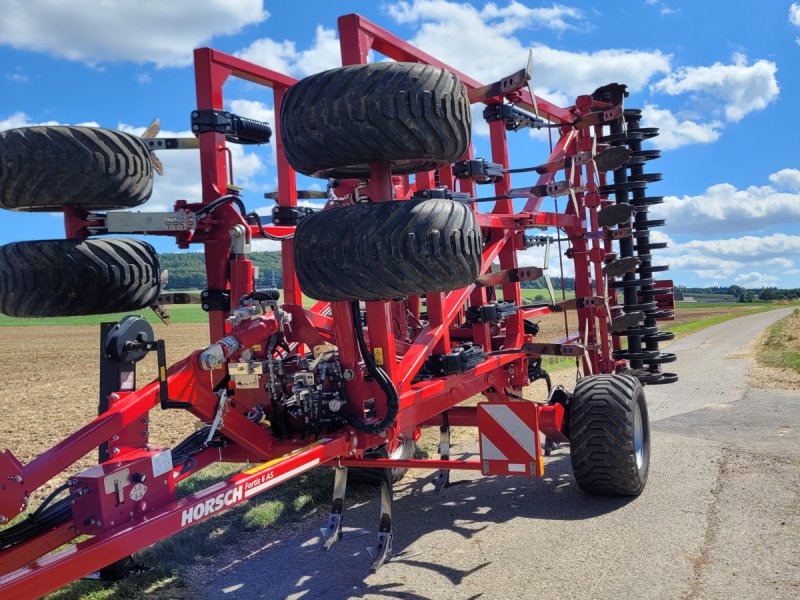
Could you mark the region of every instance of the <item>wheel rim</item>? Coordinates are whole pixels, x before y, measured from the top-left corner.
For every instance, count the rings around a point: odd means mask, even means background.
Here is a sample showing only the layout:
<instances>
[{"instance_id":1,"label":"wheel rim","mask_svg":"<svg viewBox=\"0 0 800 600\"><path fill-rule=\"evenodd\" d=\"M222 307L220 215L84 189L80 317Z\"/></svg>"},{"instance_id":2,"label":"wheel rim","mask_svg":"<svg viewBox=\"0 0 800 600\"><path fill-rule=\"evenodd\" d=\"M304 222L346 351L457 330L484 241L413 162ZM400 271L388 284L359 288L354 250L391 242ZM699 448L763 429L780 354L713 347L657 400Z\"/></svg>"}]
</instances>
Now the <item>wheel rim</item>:
<instances>
[{"instance_id":1,"label":"wheel rim","mask_svg":"<svg viewBox=\"0 0 800 600\"><path fill-rule=\"evenodd\" d=\"M644 460L644 431L640 407L638 401L634 405L634 450L637 468L641 470Z\"/></svg>"}]
</instances>

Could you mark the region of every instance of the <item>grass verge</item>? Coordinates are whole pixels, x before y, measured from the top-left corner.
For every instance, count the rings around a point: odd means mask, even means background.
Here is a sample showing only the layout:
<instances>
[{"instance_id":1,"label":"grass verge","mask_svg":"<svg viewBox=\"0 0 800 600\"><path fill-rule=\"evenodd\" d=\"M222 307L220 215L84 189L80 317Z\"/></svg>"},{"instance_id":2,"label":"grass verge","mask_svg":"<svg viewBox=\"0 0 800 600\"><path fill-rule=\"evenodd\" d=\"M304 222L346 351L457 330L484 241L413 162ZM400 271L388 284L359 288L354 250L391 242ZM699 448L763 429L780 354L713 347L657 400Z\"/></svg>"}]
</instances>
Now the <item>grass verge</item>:
<instances>
[{"instance_id":1,"label":"grass verge","mask_svg":"<svg viewBox=\"0 0 800 600\"><path fill-rule=\"evenodd\" d=\"M792 370L800 374L800 309L795 309L790 315L774 323L767 331L767 335L756 356L757 361L765 366Z\"/></svg>"}]
</instances>

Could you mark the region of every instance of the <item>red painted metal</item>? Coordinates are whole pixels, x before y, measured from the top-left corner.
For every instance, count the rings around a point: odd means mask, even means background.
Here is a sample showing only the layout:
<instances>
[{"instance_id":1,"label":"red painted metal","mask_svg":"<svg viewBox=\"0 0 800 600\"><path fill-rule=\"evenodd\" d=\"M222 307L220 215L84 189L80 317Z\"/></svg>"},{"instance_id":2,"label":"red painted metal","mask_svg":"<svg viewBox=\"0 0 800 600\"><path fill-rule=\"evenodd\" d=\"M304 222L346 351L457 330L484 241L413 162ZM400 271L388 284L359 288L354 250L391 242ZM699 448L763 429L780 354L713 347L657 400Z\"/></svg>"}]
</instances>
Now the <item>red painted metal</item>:
<instances>
[{"instance_id":1,"label":"red painted metal","mask_svg":"<svg viewBox=\"0 0 800 600\"><path fill-rule=\"evenodd\" d=\"M370 351L400 392L400 407L396 422L382 435L357 432L348 425L310 445L298 436L281 438L246 417L248 408L269 402L265 389L244 390L225 413L219 431L229 442L224 449L209 448L195 455L195 467L187 473L179 466L166 475L165 489L156 500L129 512L126 525L106 520L89 533L82 524L90 515L120 513L120 507L108 504L104 478L126 463L144 472L155 451L119 440L119 453L91 474L76 477L75 484L94 490L75 509L76 519L0 553L0 597L37 597L213 515L306 470L323 465L384 467L388 461L363 457L364 449L395 442L399 433L440 425L445 410L452 426L482 427L476 406L456 406L478 393L503 404L526 404L514 399L527 383L527 355L518 350L526 339L522 319L548 313L549 307L525 307L501 324L464 323L465 306L480 306L497 297L495 289L470 285L463 289L425 295L427 322L420 323L422 298L413 296L403 301L366 302L366 336ZM489 272L498 260L501 269L517 268L524 230L536 227L556 227L571 238L577 297L616 296L614 291L605 289L601 263L613 249L610 240L584 239L585 232L597 230L597 210L607 201L597 193L597 180L604 185L605 177L590 165L562 175L586 190L576 193L563 212L540 211L544 198L530 198L519 211L510 199L496 201L488 213L474 208L485 238L481 274ZM99 445L146 423L147 412L160 404L158 380L134 392L120 393L110 410L24 466L8 451L0 457L0 515L9 518L21 513L32 493ZM283 310L292 317L285 333L296 354L325 342L336 345L341 366L353 374L345 383L349 410L357 415L372 400L378 415L386 414L386 398L376 383L369 378L356 340L351 304L319 302L304 309L293 258L293 240L282 240ZM240 225L251 239L262 237L258 228L246 223L234 204L220 204L191 235L175 234L180 247L203 244L209 290L229 293L234 303L253 288L253 266L246 254L231 255L231 229ZM208 48L194 51L198 109L223 109L223 86L232 76L273 89L275 114L279 114L285 92L297 79ZM395 60L427 63L451 70L473 91L484 84L450 67L356 14L339 18L339 33L343 65L365 63L371 50ZM170 367L166 374L170 400L188 402L190 411L205 423L213 420L220 401L214 389L224 387L225 367L208 371L199 365L200 350ZM537 107L540 116L564 127L548 162L591 148L590 130L575 130L568 123L602 105L583 95L574 107L562 108L522 90L514 93L518 106ZM175 206L195 210L229 193L230 156L224 134L200 133L201 198L177 202ZM236 361L243 350L260 348L281 325L272 313L231 325L228 311L214 309L208 314L211 343L232 335L240 344L229 360ZM611 372L620 365L611 360L606 314L596 306L577 310L578 332L571 338L591 344L583 372ZM510 351L489 355L468 371L443 377L417 378L431 353L445 353L464 338L482 345L487 352ZM404 201L415 191L435 186L434 172L394 178L385 163L372 165L367 195L374 201ZM216 461L268 462L180 500L175 497L174 484ZM567 440L563 406L528 404L524 412L531 427L557 442ZM273 123L277 165L279 206L297 205L296 175L286 159L280 123ZM507 133L501 120L489 124L492 161L510 167ZM445 460L392 461L391 466L481 470L480 462ZM449 165L436 173L440 184L476 195L475 181L455 180ZM85 237L86 213L65 209L67 237ZM521 305L520 283L504 283L501 290L503 299ZM94 536L46 557L48 552L78 535L78 530ZM541 450L536 451L524 474L541 476ZM271 236L292 234L294 227L268 225L264 227ZM501 197L511 188L511 177L506 174L493 191ZM563 177L552 171L540 176L537 184L547 184ZM486 104L504 102L499 96ZM471 145L465 157L474 157Z\"/></svg>"}]
</instances>

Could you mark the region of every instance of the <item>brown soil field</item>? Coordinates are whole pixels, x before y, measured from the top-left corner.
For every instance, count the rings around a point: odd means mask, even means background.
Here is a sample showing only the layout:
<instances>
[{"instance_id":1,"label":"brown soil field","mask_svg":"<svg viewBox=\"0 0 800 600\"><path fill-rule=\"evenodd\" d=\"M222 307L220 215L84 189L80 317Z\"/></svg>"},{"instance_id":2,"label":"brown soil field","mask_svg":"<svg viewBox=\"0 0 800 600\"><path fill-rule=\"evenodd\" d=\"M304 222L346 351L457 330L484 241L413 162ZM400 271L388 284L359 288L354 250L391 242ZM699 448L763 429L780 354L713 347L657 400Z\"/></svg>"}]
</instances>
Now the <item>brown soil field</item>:
<instances>
[{"instance_id":1,"label":"brown soil field","mask_svg":"<svg viewBox=\"0 0 800 600\"><path fill-rule=\"evenodd\" d=\"M95 326L27 326L0 328L0 405L5 417L0 424L0 451L10 449L21 462L26 463L90 421L96 415L98 399L99 328ZM207 325L203 324L174 324L169 326L155 325L157 335L165 340L168 362L174 362L208 343ZM171 446L183 439L195 428L196 419L189 414L178 410L163 411L155 408L151 413L150 437L152 444ZM540 327L539 340L554 341L564 336L563 314L552 314L536 319ZM677 320L703 318L739 307L684 310ZM148 357L139 364L138 382L142 385L155 377L155 358ZM575 381L575 370L565 369L554 374L554 383L570 387ZM71 474L96 462L96 455L92 453L77 463ZM544 393L543 384L537 384L525 393L539 400ZM39 492L39 497L61 483L62 479L54 481ZM575 328L574 316L570 316L570 330Z\"/></svg>"}]
</instances>

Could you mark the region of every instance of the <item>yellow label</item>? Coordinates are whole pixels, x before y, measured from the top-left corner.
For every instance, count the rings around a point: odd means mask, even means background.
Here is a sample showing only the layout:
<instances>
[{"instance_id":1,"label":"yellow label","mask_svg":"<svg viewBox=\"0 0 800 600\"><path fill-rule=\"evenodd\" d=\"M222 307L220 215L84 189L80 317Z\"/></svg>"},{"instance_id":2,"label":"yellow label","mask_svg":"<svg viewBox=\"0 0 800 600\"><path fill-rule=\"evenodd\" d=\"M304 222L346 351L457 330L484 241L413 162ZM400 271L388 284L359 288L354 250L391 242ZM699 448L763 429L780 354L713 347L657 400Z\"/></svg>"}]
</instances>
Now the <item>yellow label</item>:
<instances>
[{"instance_id":1,"label":"yellow label","mask_svg":"<svg viewBox=\"0 0 800 600\"><path fill-rule=\"evenodd\" d=\"M161 381L165 381L166 379L166 369L163 365L161 368L160 366L160 379Z\"/></svg>"},{"instance_id":2,"label":"yellow label","mask_svg":"<svg viewBox=\"0 0 800 600\"><path fill-rule=\"evenodd\" d=\"M384 362L383 351L381 347L377 347L373 349L373 353L375 362L378 366L383 366Z\"/></svg>"},{"instance_id":3,"label":"yellow label","mask_svg":"<svg viewBox=\"0 0 800 600\"><path fill-rule=\"evenodd\" d=\"M262 348L261 344L255 344L250 347L251 351L256 352L261 352Z\"/></svg>"},{"instance_id":4,"label":"yellow label","mask_svg":"<svg viewBox=\"0 0 800 600\"><path fill-rule=\"evenodd\" d=\"M543 457L539 457L536 462L536 476L539 477L543 477L544 473L544 461Z\"/></svg>"}]
</instances>

